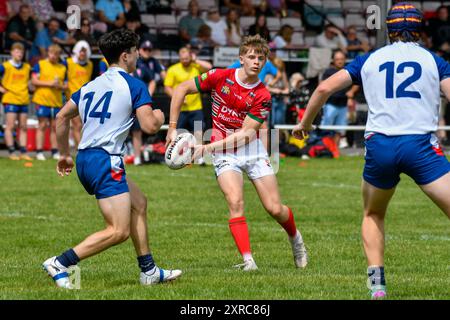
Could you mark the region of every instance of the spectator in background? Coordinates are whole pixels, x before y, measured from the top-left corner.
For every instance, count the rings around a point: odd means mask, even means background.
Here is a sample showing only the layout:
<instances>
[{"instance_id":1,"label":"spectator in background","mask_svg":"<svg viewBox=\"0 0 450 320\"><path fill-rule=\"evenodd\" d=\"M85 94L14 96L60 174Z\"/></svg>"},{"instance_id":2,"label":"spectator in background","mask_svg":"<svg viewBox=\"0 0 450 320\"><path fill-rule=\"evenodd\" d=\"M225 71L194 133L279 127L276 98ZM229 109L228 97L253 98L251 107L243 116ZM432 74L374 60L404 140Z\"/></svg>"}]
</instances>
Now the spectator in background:
<instances>
[{"instance_id":1,"label":"spectator in background","mask_svg":"<svg viewBox=\"0 0 450 320\"><path fill-rule=\"evenodd\" d=\"M0 34L2 34L6 31L7 25L7 23L9 19L9 7L6 0L0 0ZM0 49L2 44L2 40L0 37Z\"/></svg>"},{"instance_id":2,"label":"spectator in background","mask_svg":"<svg viewBox=\"0 0 450 320\"><path fill-rule=\"evenodd\" d=\"M102 59L100 59L98 67L99 71L99 75L101 75L105 72L106 72L109 66L109 65L105 57L102 57Z\"/></svg>"},{"instance_id":3,"label":"spectator in background","mask_svg":"<svg viewBox=\"0 0 450 320\"><path fill-rule=\"evenodd\" d=\"M7 0L6 2L8 6L8 14L10 19L16 15L20 12L20 7L24 4L22 0Z\"/></svg>"},{"instance_id":4,"label":"spectator in background","mask_svg":"<svg viewBox=\"0 0 450 320\"><path fill-rule=\"evenodd\" d=\"M280 49L290 49L295 48L295 46L291 44L292 38L292 37L294 30L292 26L286 24L284 25L283 25L278 33L274 39L272 46L277 49L276 52L276 56L280 58L288 58L289 56L289 51L283 50L277 50Z\"/></svg>"},{"instance_id":5,"label":"spectator in background","mask_svg":"<svg viewBox=\"0 0 450 320\"><path fill-rule=\"evenodd\" d=\"M122 3L118 0L99 0L96 4L95 8L98 13L99 18L101 22L104 22L107 26L109 31L120 28L124 26L126 21L125 18L125 12Z\"/></svg>"},{"instance_id":6,"label":"spectator in background","mask_svg":"<svg viewBox=\"0 0 450 320\"><path fill-rule=\"evenodd\" d=\"M198 55L212 55L213 53L214 48L217 44L212 40L211 35L212 32L210 27L206 24L205 24L200 27L198 32L197 37L193 38L190 43L192 50Z\"/></svg>"},{"instance_id":7,"label":"spectator in background","mask_svg":"<svg viewBox=\"0 0 450 320\"><path fill-rule=\"evenodd\" d=\"M82 18L81 21L80 29L76 30L75 35L74 33L74 38L77 42L82 40L87 42L88 43L90 47L92 52L96 52L95 53L99 51L99 49L97 45L97 41L93 35L90 20L86 18Z\"/></svg>"},{"instance_id":8,"label":"spectator in background","mask_svg":"<svg viewBox=\"0 0 450 320\"><path fill-rule=\"evenodd\" d=\"M138 5L137 5L136 1L132 0L122 0L123 8L124 6L125 18L127 20L137 21L141 22L141 16Z\"/></svg>"},{"instance_id":9,"label":"spectator in background","mask_svg":"<svg viewBox=\"0 0 450 320\"><path fill-rule=\"evenodd\" d=\"M95 7L93 1L94 0L69 0L68 5L76 5L80 7L81 13L81 17L89 19L91 21L93 21L95 14Z\"/></svg>"},{"instance_id":10,"label":"spectator in background","mask_svg":"<svg viewBox=\"0 0 450 320\"><path fill-rule=\"evenodd\" d=\"M221 14L226 14L231 10L237 10L242 11L241 0L219 0L219 6L221 10Z\"/></svg>"},{"instance_id":11,"label":"spectator in background","mask_svg":"<svg viewBox=\"0 0 450 320\"><path fill-rule=\"evenodd\" d=\"M179 32L181 39L184 43L189 43L192 38L196 37L199 29L201 25L205 24L204 20L200 16L199 6L197 0L191 0L188 5L189 14L182 17L179 23Z\"/></svg>"},{"instance_id":12,"label":"spectator in background","mask_svg":"<svg viewBox=\"0 0 450 320\"><path fill-rule=\"evenodd\" d=\"M272 127L276 124L286 124L286 112L288 99L289 89L289 84L285 68L284 62L279 58L274 58L273 63L282 75L280 79L273 82L273 76L267 76L271 78L266 79L266 83L271 83L265 87L270 91L272 97L271 122Z\"/></svg>"},{"instance_id":13,"label":"spectator in background","mask_svg":"<svg viewBox=\"0 0 450 320\"><path fill-rule=\"evenodd\" d=\"M10 48L14 42L19 42L23 44L26 50L32 49L31 48L37 32L35 20L32 17L31 7L25 4L20 6L19 13L11 19L7 26L6 35L6 39L5 44L6 48Z\"/></svg>"},{"instance_id":14,"label":"spectator in background","mask_svg":"<svg viewBox=\"0 0 450 320\"><path fill-rule=\"evenodd\" d=\"M354 85L349 91L347 88L338 91L329 97L324 107L323 117L321 123L322 126L327 125L347 126L347 106L350 101L349 96L353 98L359 87ZM346 61L346 56L344 52L340 50L333 51L332 61L332 65L330 68L326 69L322 76L322 81L325 80L344 68ZM341 136L345 136L345 130L335 132L334 139L336 146L340 146Z\"/></svg>"},{"instance_id":15,"label":"spectator in background","mask_svg":"<svg viewBox=\"0 0 450 320\"><path fill-rule=\"evenodd\" d=\"M303 0L285 0L287 11L287 15L290 17L296 17L300 18L301 16L301 8Z\"/></svg>"},{"instance_id":16,"label":"spectator in background","mask_svg":"<svg viewBox=\"0 0 450 320\"><path fill-rule=\"evenodd\" d=\"M0 76L1 80L0 91L2 95L1 101L4 107L5 117L5 143L9 153L10 160L31 160L26 151L27 139L27 122L28 106L30 102L28 86L31 68L29 64L22 61L25 55L25 47L21 42L15 42L11 48L11 59L0 64ZM14 132L16 125L17 120L20 132L19 142L20 150L20 157L15 154Z\"/></svg>"},{"instance_id":17,"label":"spectator in background","mask_svg":"<svg viewBox=\"0 0 450 320\"><path fill-rule=\"evenodd\" d=\"M267 0L261 0L258 6L256 6L255 13L256 16L263 15L266 17L273 17L274 15L274 14L268 4Z\"/></svg>"},{"instance_id":18,"label":"spectator in background","mask_svg":"<svg viewBox=\"0 0 450 320\"><path fill-rule=\"evenodd\" d=\"M211 37L213 41L219 45L223 46L227 45L227 34L226 36L227 25L223 19L220 16L218 8L214 7L213 7L209 9L208 13L208 17L206 23L211 29Z\"/></svg>"},{"instance_id":19,"label":"spectator in background","mask_svg":"<svg viewBox=\"0 0 450 320\"><path fill-rule=\"evenodd\" d=\"M257 15L255 19L255 24L254 24L249 27L249 32L248 30L249 35L254 35L258 34L263 38L267 40L267 42L270 42L271 40L270 32L267 26L267 21L265 16L263 15Z\"/></svg>"},{"instance_id":20,"label":"spectator in background","mask_svg":"<svg viewBox=\"0 0 450 320\"><path fill-rule=\"evenodd\" d=\"M35 21L36 19L37 25L37 29L40 30L49 22L51 18L55 16L55 12L50 0L24 0L24 4L25 3L29 4L32 10Z\"/></svg>"},{"instance_id":21,"label":"spectator in background","mask_svg":"<svg viewBox=\"0 0 450 320\"><path fill-rule=\"evenodd\" d=\"M226 17L226 23L227 27L226 31L227 41L227 45L232 46L240 46L243 32L240 26L239 17L238 11L235 9L230 9L227 14Z\"/></svg>"},{"instance_id":22,"label":"spectator in background","mask_svg":"<svg viewBox=\"0 0 450 320\"><path fill-rule=\"evenodd\" d=\"M146 25L141 23L140 19L137 18L137 16L130 16L127 20L125 25L127 29L132 31L139 35L140 39L143 40L149 40L150 35L148 33L149 29Z\"/></svg>"},{"instance_id":23,"label":"spectator in background","mask_svg":"<svg viewBox=\"0 0 450 320\"><path fill-rule=\"evenodd\" d=\"M179 62L173 65L168 68L167 75L164 81L164 88L167 95L172 98L175 88L185 81L192 79L209 70L213 67L209 62L197 59L195 54L193 54L188 48L184 47L179 50ZM203 122L204 122L202 101L200 93L187 95L181 108L181 112L177 124L177 129L181 128L193 132L198 141L202 141ZM199 160L199 164L204 164L204 159ZM195 126L195 122L200 123L200 127Z\"/></svg>"},{"instance_id":24,"label":"spectator in background","mask_svg":"<svg viewBox=\"0 0 450 320\"><path fill-rule=\"evenodd\" d=\"M449 17L448 6L442 5L436 10L437 14L437 18L432 18L426 21L425 29L426 41L426 46L434 51L448 51L447 47L449 46L450 42L450 30Z\"/></svg>"},{"instance_id":25,"label":"spectator in background","mask_svg":"<svg viewBox=\"0 0 450 320\"><path fill-rule=\"evenodd\" d=\"M51 44L55 43L58 44L68 44L69 37L67 33L60 29L60 25L59 21L55 18L51 18L48 23L48 27L44 27L41 31L38 32L36 37L31 51L32 61L32 65L34 65L35 59L44 59L46 56L47 50Z\"/></svg>"},{"instance_id":26,"label":"spectator in background","mask_svg":"<svg viewBox=\"0 0 450 320\"><path fill-rule=\"evenodd\" d=\"M58 44L53 44L48 47L48 58L40 60L33 68L31 82L36 88L32 100L36 107L36 114L39 123L36 135L36 160L47 160L43 153L44 136L47 129L50 125L51 130L50 137L52 157L59 160L56 138L56 134L55 119L57 114L63 106L62 96L67 88L67 69L65 65L60 62L60 57L62 50Z\"/></svg>"},{"instance_id":27,"label":"spectator in background","mask_svg":"<svg viewBox=\"0 0 450 320\"><path fill-rule=\"evenodd\" d=\"M65 63L67 70L68 89L66 93L67 100L85 84L91 80L93 72L93 64L90 59L91 53L91 49L89 43L83 40L81 40L75 44L72 50L72 56L67 59ZM78 145L81 139L81 133L82 125L80 117L77 116L71 119L71 125L76 150L78 149Z\"/></svg>"},{"instance_id":28,"label":"spectator in background","mask_svg":"<svg viewBox=\"0 0 450 320\"><path fill-rule=\"evenodd\" d=\"M346 54L347 46L348 46L347 41L340 30L328 23L325 27L323 32L316 37L315 42L315 46L322 48L328 48L334 50L339 49Z\"/></svg>"},{"instance_id":29,"label":"spectator in background","mask_svg":"<svg viewBox=\"0 0 450 320\"><path fill-rule=\"evenodd\" d=\"M139 49L139 57L137 61L136 69L132 75L145 83L151 96L154 94L158 80L160 79L164 79L166 74L165 69L158 60L152 57L152 43L148 40L141 42ZM132 137L132 141L134 152L134 165L141 165L142 163L141 157L143 140L142 142L142 131L138 120L136 119L130 130Z\"/></svg>"},{"instance_id":30,"label":"spectator in background","mask_svg":"<svg viewBox=\"0 0 450 320\"><path fill-rule=\"evenodd\" d=\"M287 15L287 9L286 5L285 0L267 0L268 6L272 12L274 16L281 18L282 17L286 17Z\"/></svg>"},{"instance_id":31,"label":"spectator in background","mask_svg":"<svg viewBox=\"0 0 450 320\"><path fill-rule=\"evenodd\" d=\"M349 59L353 59L357 56L362 53L366 53L370 51L370 47L367 41L361 41L357 36L357 32L355 27L353 26L349 26L347 30L347 43L348 45L346 49L347 49L347 56Z\"/></svg>"}]
</instances>

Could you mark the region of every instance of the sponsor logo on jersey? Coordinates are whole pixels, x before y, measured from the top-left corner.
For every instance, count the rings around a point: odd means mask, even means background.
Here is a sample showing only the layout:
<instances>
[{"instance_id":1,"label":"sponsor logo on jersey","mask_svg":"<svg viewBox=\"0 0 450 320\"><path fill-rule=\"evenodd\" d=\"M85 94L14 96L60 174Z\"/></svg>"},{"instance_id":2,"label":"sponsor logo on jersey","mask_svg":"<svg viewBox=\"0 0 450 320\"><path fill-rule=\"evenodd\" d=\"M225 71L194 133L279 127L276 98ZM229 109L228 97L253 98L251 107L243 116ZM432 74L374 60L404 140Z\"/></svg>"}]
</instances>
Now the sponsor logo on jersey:
<instances>
[{"instance_id":1,"label":"sponsor logo on jersey","mask_svg":"<svg viewBox=\"0 0 450 320\"><path fill-rule=\"evenodd\" d=\"M201 76L201 80L204 81L206 78L207 80L208 74L207 73L203 73Z\"/></svg>"},{"instance_id":2,"label":"sponsor logo on jersey","mask_svg":"<svg viewBox=\"0 0 450 320\"><path fill-rule=\"evenodd\" d=\"M216 69L212 69L207 73L211 75L214 73L215 73Z\"/></svg>"},{"instance_id":3,"label":"sponsor logo on jersey","mask_svg":"<svg viewBox=\"0 0 450 320\"><path fill-rule=\"evenodd\" d=\"M249 94L253 99L255 97L255 93L254 92L250 92Z\"/></svg>"},{"instance_id":4,"label":"sponsor logo on jersey","mask_svg":"<svg viewBox=\"0 0 450 320\"><path fill-rule=\"evenodd\" d=\"M234 96L240 100L243 98L241 96L236 94L236 93L233 92Z\"/></svg>"},{"instance_id":5,"label":"sponsor logo on jersey","mask_svg":"<svg viewBox=\"0 0 450 320\"><path fill-rule=\"evenodd\" d=\"M235 117L240 117L240 113L239 113L236 111L224 105L224 106L221 107L221 113L226 114L228 114Z\"/></svg>"},{"instance_id":6,"label":"sponsor logo on jersey","mask_svg":"<svg viewBox=\"0 0 450 320\"><path fill-rule=\"evenodd\" d=\"M230 92L230 88L228 86L224 86L221 88L221 92L224 94L228 95Z\"/></svg>"},{"instance_id":7,"label":"sponsor logo on jersey","mask_svg":"<svg viewBox=\"0 0 450 320\"><path fill-rule=\"evenodd\" d=\"M230 80L231 79L226 78L226 83L231 84L229 85L234 85L234 81Z\"/></svg>"}]
</instances>

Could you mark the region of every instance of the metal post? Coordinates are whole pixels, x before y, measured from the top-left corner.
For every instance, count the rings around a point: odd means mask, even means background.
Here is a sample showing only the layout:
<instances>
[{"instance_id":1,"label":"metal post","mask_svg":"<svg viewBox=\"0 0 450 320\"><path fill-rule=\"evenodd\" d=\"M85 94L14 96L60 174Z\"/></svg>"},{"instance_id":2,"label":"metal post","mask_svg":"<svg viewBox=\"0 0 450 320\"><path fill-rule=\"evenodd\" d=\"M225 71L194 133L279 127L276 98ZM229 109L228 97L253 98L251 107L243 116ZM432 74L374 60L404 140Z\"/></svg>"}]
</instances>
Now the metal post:
<instances>
[{"instance_id":1,"label":"metal post","mask_svg":"<svg viewBox=\"0 0 450 320\"><path fill-rule=\"evenodd\" d=\"M387 44L387 27L385 22L388 10L391 8L392 4L392 0L378 0L378 5L380 9L381 19L381 28L377 30L376 41L376 47L379 48Z\"/></svg>"}]
</instances>

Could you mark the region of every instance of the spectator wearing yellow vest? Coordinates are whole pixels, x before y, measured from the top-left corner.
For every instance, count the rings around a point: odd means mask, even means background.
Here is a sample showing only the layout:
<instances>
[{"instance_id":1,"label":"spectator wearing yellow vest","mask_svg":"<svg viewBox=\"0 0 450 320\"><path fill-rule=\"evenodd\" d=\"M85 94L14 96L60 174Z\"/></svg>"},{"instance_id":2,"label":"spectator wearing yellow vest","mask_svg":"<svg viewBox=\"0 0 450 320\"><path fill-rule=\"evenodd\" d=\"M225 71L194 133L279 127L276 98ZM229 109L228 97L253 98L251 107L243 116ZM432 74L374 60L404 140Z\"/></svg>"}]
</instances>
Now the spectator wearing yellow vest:
<instances>
[{"instance_id":1,"label":"spectator wearing yellow vest","mask_svg":"<svg viewBox=\"0 0 450 320\"><path fill-rule=\"evenodd\" d=\"M0 91L3 95L1 101L4 107L5 117L5 140L9 153L9 159L16 160L22 159L27 160L31 160L26 151L27 137L27 120L28 106L30 102L29 95L28 85L30 78L30 72L31 68L29 64L22 62L24 56L25 48L23 44L16 42L11 46L11 59L0 64L0 76L1 80ZM15 147L13 134L17 119L19 124L20 134L19 143L21 156L20 157L15 154Z\"/></svg>"},{"instance_id":2,"label":"spectator wearing yellow vest","mask_svg":"<svg viewBox=\"0 0 450 320\"><path fill-rule=\"evenodd\" d=\"M91 53L91 49L87 41L82 40L77 42L72 50L72 56L66 60L67 71L68 87L66 94L67 100L69 100L73 93L77 91L85 84L91 80L93 69L93 64L90 59ZM75 142L76 150L80 141L82 125L80 117L78 116L71 119L73 137Z\"/></svg>"},{"instance_id":3,"label":"spectator wearing yellow vest","mask_svg":"<svg viewBox=\"0 0 450 320\"><path fill-rule=\"evenodd\" d=\"M58 159L59 155L57 151L55 120L56 115L62 107L63 103L63 92L68 89L67 80L67 67L60 61L61 47L56 44L52 44L48 49L47 58L41 60L33 67L31 83L36 87L32 100L36 107L36 114L38 118L39 126L36 135L36 142L37 152L36 156L37 160L46 160L43 151L43 146L46 129L50 126L51 130L50 139L53 159Z\"/></svg>"},{"instance_id":4,"label":"spectator wearing yellow vest","mask_svg":"<svg viewBox=\"0 0 450 320\"><path fill-rule=\"evenodd\" d=\"M171 98L176 87L185 81L192 79L209 70L212 68L211 63L203 60L197 59L195 54L191 52L188 48L184 47L179 50L179 62L169 67L164 82L164 89L166 94ZM182 106L178 121L178 128L184 129L193 132L197 139L197 141L202 141L203 121L204 121L201 97L200 93L187 95ZM195 122L200 123L200 127L194 127ZM203 159L199 159L199 164L203 164Z\"/></svg>"}]
</instances>

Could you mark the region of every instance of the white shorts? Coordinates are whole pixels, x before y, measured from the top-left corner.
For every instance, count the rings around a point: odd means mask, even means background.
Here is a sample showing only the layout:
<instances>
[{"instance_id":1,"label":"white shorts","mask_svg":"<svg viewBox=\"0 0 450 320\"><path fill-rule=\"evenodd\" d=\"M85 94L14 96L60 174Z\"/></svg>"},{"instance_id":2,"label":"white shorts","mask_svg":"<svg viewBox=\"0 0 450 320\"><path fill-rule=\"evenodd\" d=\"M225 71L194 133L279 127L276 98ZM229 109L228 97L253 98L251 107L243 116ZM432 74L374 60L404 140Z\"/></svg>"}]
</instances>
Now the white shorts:
<instances>
[{"instance_id":1,"label":"white shorts","mask_svg":"<svg viewBox=\"0 0 450 320\"><path fill-rule=\"evenodd\" d=\"M256 139L248 144L237 149L235 152L231 151L224 153L215 153L213 156L213 163L217 177L221 174L227 171L232 170L240 173L245 172L251 181L268 175L273 175L274 173L268 154L260 139Z\"/></svg>"}]
</instances>

